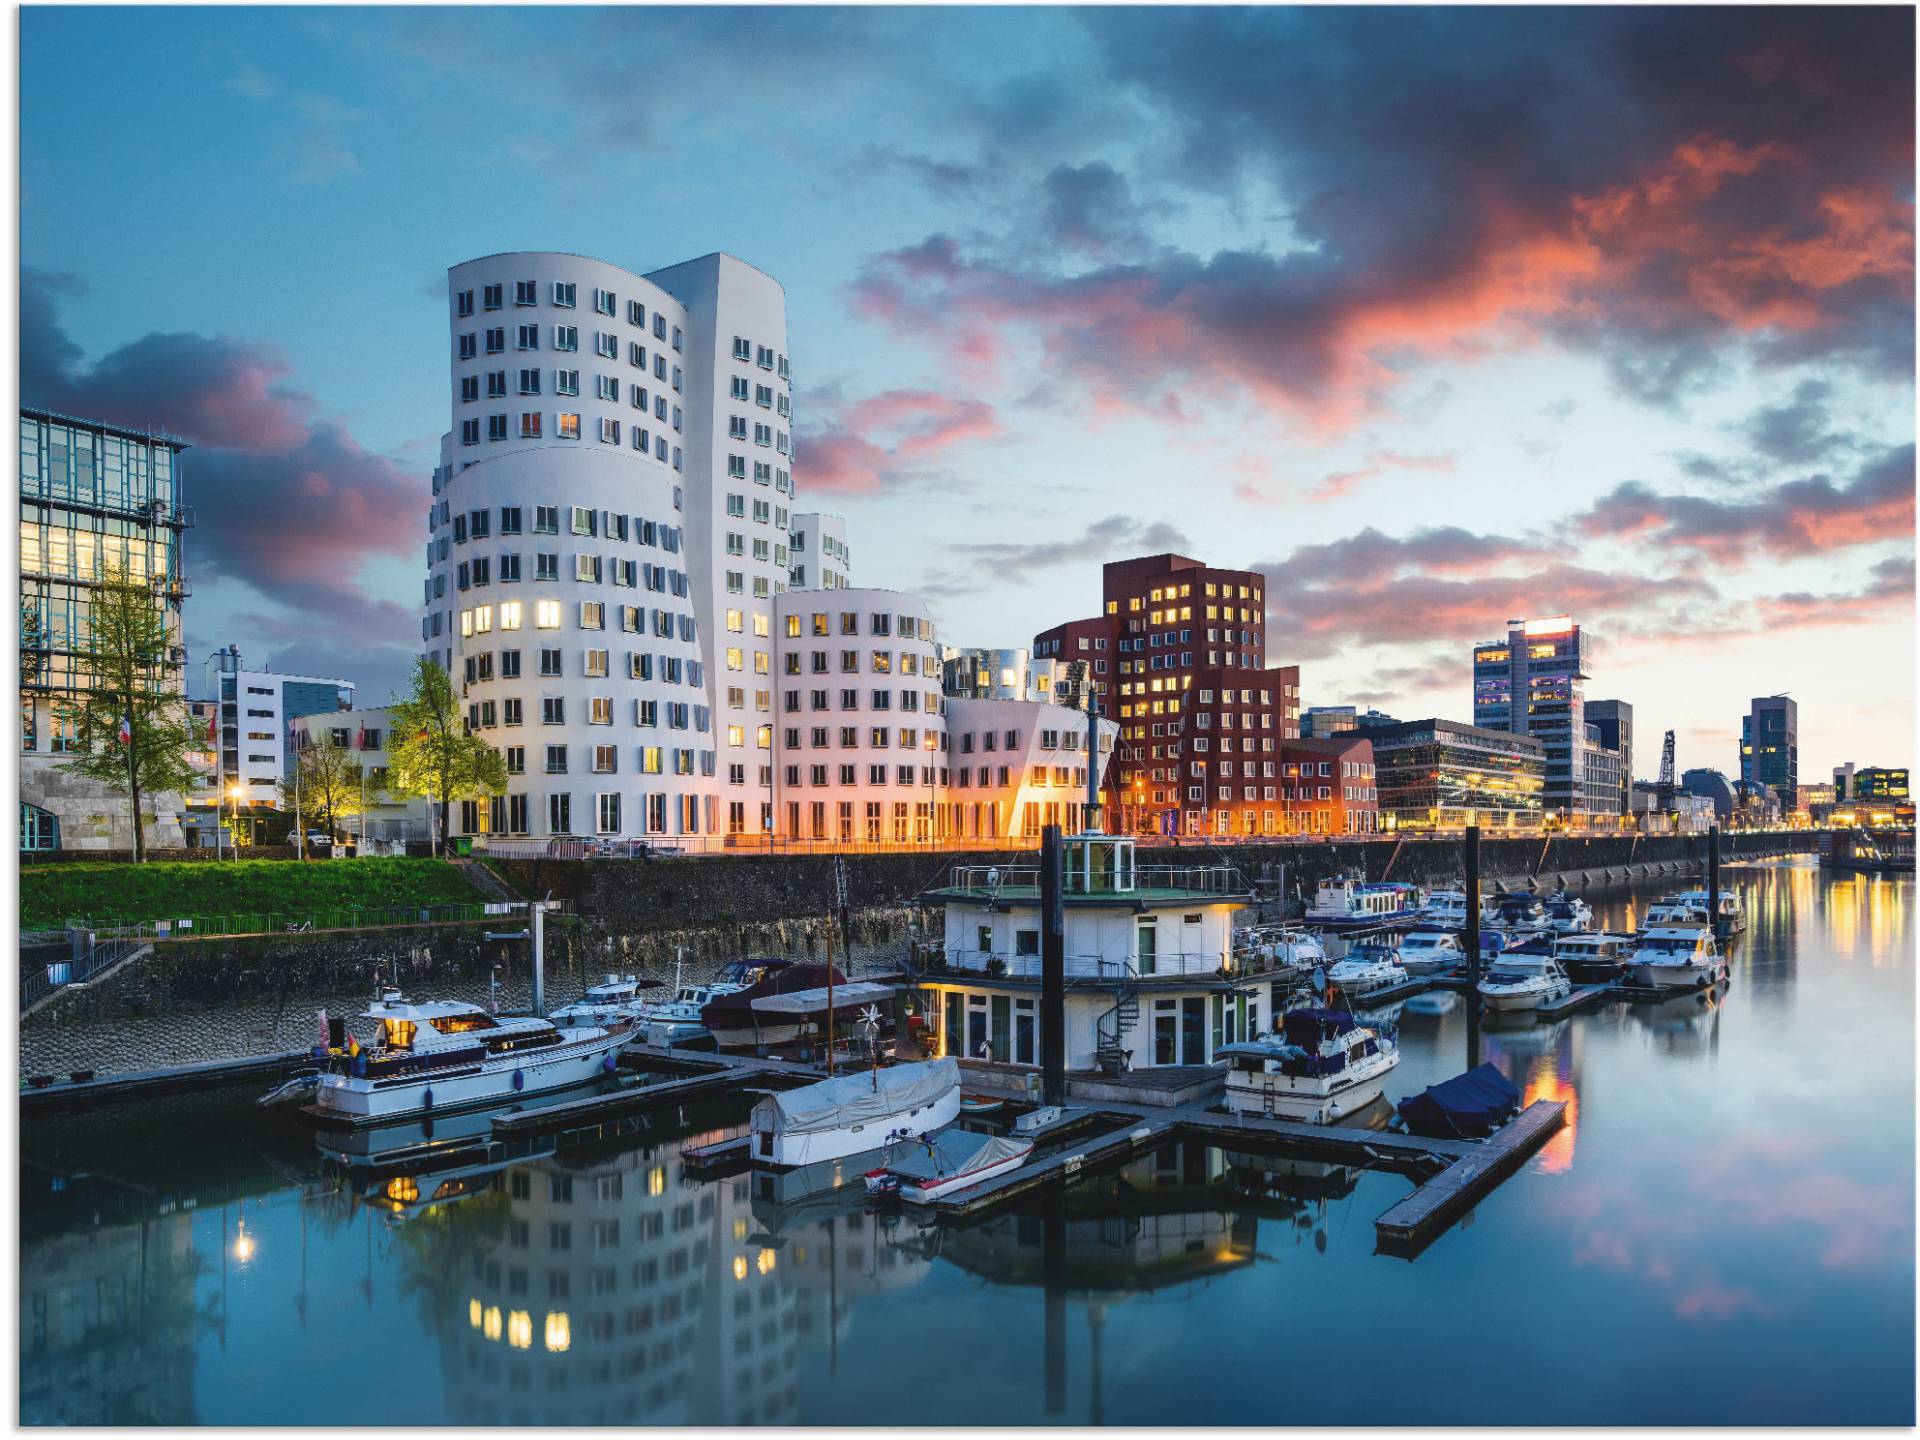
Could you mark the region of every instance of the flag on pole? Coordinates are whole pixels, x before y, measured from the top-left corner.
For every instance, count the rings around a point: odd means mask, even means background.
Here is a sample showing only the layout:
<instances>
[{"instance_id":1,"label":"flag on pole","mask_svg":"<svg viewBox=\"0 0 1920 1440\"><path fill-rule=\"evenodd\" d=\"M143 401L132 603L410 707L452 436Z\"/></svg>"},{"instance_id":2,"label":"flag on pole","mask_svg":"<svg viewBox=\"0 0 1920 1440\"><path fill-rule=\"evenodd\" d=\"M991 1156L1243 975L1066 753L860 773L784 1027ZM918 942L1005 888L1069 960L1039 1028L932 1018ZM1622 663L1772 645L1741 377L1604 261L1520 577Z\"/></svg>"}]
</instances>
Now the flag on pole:
<instances>
[{"instance_id":1,"label":"flag on pole","mask_svg":"<svg viewBox=\"0 0 1920 1440\"><path fill-rule=\"evenodd\" d=\"M217 742L217 711L209 714L207 730L207 741L211 747Z\"/></svg>"},{"instance_id":2,"label":"flag on pole","mask_svg":"<svg viewBox=\"0 0 1920 1440\"><path fill-rule=\"evenodd\" d=\"M118 743L124 746L131 744L131 731L129 718L123 715L119 722L117 733Z\"/></svg>"}]
</instances>

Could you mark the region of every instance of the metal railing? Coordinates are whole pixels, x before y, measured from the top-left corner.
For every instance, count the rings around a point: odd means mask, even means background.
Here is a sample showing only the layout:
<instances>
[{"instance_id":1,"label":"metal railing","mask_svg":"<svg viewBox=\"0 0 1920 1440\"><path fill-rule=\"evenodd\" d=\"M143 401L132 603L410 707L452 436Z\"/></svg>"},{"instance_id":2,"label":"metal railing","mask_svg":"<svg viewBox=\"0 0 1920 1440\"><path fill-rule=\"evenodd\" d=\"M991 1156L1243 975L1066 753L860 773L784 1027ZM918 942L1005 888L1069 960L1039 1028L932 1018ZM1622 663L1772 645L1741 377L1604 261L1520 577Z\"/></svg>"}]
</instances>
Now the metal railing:
<instances>
[{"instance_id":1,"label":"metal railing","mask_svg":"<svg viewBox=\"0 0 1920 1440\"><path fill-rule=\"evenodd\" d=\"M1065 885L1066 894L1109 893L1121 894L1157 890L1180 890L1216 894L1240 893L1252 887L1234 866L1135 865L1132 869L1133 885L1123 890L1110 883L1087 889L1080 877L1069 877ZM948 888L1004 894L1010 891L1036 891L1040 886L1040 868L1034 865L984 865L970 864L951 867Z\"/></svg>"},{"instance_id":2,"label":"metal railing","mask_svg":"<svg viewBox=\"0 0 1920 1440\"><path fill-rule=\"evenodd\" d=\"M76 921L97 937L147 942L363 930L482 921L510 913L508 902L460 902L429 905L399 905L384 907L345 907L301 912L247 911L161 918L126 924L95 925ZM564 912L564 902L549 901L549 911Z\"/></svg>"}]
</instances>

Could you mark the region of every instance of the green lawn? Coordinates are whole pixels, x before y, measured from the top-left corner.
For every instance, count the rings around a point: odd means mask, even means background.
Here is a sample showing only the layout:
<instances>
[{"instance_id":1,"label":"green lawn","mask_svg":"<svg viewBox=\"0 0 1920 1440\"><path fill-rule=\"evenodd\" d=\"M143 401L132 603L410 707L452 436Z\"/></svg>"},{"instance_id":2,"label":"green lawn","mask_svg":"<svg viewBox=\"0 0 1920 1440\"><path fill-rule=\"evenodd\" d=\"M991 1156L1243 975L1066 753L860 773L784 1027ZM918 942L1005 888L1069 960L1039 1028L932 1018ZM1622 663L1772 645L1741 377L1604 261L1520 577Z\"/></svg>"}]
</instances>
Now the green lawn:
<instances>
[{"instance_id":1,"label":"green lawn","mask_svg":"<svg viewBox=\"0 0 1920 1440\"><path fill-rule=\"evenodd\" d=\"M320 862L278 861L173 862L23 866L20 873L21 923L24 929L57 927L67 920L89 917L95 925L125 924L161 919L267 914L292 920L348 910L480 901L484 899L452 865L434 858L366 858Z\"/></svg>"}]
</instances>

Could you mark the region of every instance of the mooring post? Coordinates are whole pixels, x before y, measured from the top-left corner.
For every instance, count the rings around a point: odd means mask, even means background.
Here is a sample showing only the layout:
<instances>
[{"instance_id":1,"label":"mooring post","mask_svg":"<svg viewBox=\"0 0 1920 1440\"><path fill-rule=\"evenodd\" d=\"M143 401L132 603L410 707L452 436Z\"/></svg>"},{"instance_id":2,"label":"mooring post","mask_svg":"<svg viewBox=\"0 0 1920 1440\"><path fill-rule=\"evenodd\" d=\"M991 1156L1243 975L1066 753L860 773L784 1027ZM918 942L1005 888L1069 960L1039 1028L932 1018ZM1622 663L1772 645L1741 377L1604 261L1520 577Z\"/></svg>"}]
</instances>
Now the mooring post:
<instances>
[{"instance_id":1,"label":"mooring post","mask_svg":"<svg viewBox=\"0 0 1920 1440\"><path fill-rule=\"evenodd\" d=\"M1061 833L1058 824L1043 828L1040 862L1040 881L1042 920L1041 954L1042 966L1041 1025L1041 1054L1043 1074L1043 1104L1055 1106L1065 1105L1064 942L1064 918Z\"/></svg>"},{"instance_id":2,"label":"mooring post","mask_svg":"<svg viewBox=\"0 0 1920 1440\"><path fill-rule=\"evenodd\" d=\"M1712 933L1716 941L1725 938L1720 913L1720 830L1717 824L1710 826L1708 833L1708 854L1707 877L1708 906Z\"/></svg>"},{"instance_id":3,"label":"mooring post","mask_svg":"<svg viewBox=\"0 0 1920 1440\"><path fill-rule=\"evenodd\" d=\"M544 1015L544 912L545 906L543 901L531 901L529 905L531 942L532 990L532 1008L535 1015Z\"/></svg>"},{"instance_id":4,"label":"mooring post","mask_svg":"<svg viewBox=\"0 0 1920 1440\"><path fill-rule=\"evenodd\" d=\"M1466 920L1467 976L1469 987L1477 986L1480 978L1480 937L1481 891L1479 863L1479 849L1480 831L1478 825L1470 825L1465 828L1464 854Z\"/></svg>"}]
</instances>

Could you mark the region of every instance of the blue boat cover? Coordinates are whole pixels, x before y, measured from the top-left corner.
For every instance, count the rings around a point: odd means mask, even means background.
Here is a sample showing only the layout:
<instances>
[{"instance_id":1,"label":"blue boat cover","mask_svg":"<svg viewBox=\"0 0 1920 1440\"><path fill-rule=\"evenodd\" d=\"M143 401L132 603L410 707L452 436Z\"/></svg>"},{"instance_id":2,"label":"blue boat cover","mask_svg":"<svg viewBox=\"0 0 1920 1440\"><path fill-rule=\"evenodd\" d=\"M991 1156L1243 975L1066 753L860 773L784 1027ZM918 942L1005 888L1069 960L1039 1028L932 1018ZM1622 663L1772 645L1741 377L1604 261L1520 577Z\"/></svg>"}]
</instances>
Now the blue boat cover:
<instances>
[{"instance_id":1,"label":"blue boat cover","mask_svg":"<svg viewBox=\"0 0 1920 1440\"><path fill-rule=\"evenodd\" d=\"M1403 1099L1397 1108L1403 1120L1416 1133L1442 1137L1486 1134L1510 1117L1519 1108L1520 1091L1493 1065L1485 1062L1474 1069L1427 1088L1423 1093Z\"/></svg>"}]
</instances>

